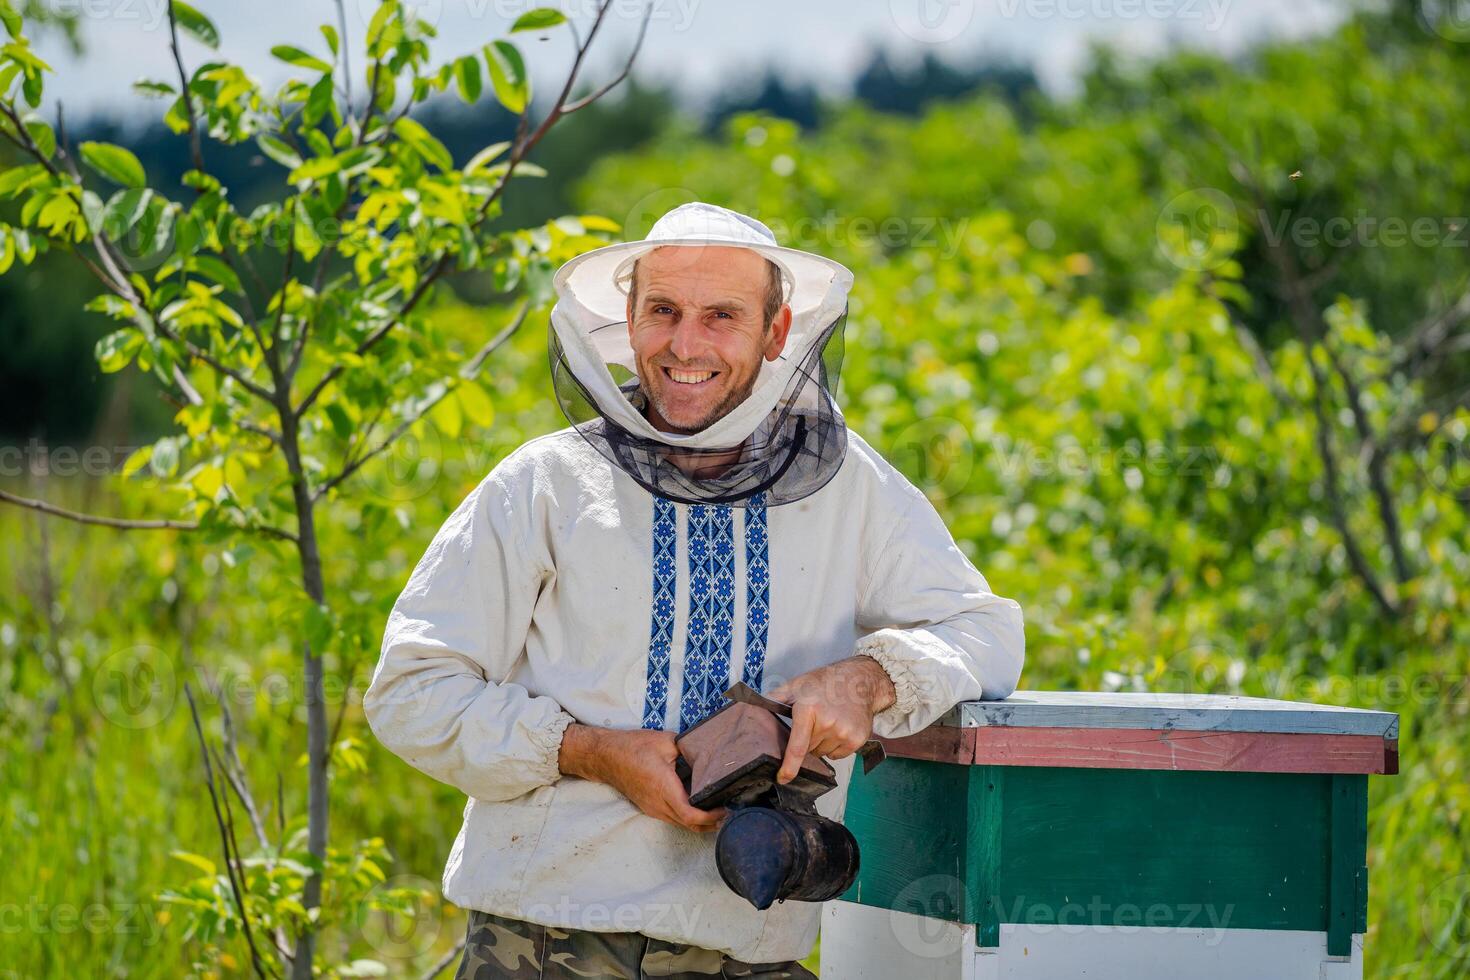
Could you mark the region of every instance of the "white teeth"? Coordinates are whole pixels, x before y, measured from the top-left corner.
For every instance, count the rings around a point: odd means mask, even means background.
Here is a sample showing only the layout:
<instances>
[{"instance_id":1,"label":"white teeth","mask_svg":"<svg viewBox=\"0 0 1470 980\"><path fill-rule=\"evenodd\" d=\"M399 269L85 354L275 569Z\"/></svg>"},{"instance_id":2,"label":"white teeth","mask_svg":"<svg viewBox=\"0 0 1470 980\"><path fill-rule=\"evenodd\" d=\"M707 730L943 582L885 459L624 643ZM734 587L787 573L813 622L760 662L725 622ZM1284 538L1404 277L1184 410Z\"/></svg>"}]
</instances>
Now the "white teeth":
<instances>
[{"instance_id":1,"label":"white teeth","mask_svg":"<svg viewBox=\"0 0 1470 980\"><path fill-rule=\"evenodd\" d=\"M680 383L691 384L699 383L709 379L716 373L712 371L696 372L687 372L670 369L669 374L673 380Z\"/></svg>"}]
</instances>

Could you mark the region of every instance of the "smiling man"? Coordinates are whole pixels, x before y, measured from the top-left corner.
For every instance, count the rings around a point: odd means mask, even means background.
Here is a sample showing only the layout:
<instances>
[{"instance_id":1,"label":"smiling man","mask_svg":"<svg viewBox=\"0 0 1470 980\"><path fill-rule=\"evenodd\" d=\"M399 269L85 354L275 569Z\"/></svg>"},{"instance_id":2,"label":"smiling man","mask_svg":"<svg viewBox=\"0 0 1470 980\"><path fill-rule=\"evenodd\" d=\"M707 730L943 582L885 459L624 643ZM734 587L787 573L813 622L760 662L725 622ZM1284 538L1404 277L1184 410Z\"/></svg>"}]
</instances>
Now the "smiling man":
<instances>
[{"instance_id":1,"label":"smiling man","mask_svg":"<svg viewBox=\"0 0 1470 980\"><path fill-rule=\"evenodd\" d=\"M819 813L840 820L854 753L871 734L893 737L919 732L960 700L1004 697L1015 689L1025 651L1018 603L997 595L958 548L925 496L846 426L834 397L852 273L826 257L779 246L765 224L723 208L695 202L666 213L643 241L603 247L573 259L558 271L550 342L554 389L572 427L530 441L498 463L441 526L391 612L365 711L376 735L401 758L470 797L443 876L446 898L472 912L460 977L810 977L798 962L814 945L821 904L790 900L759 911L724 885L716 869L712 834L726 814L693 808L675 769L675 736L721 708L728 685L738 680L795 706L780 781L790 780L807 751L834 760L839 786L818 801Z\"/></svg>"}]
</instances>

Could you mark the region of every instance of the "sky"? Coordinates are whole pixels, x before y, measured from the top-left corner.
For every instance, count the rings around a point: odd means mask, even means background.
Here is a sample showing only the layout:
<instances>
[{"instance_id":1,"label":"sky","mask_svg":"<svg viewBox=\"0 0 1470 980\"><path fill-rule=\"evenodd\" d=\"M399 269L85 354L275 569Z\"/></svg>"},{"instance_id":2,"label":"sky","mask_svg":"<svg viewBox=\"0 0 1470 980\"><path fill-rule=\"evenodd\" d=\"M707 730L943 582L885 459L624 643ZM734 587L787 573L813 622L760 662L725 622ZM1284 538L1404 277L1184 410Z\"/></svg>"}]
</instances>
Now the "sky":
<instances>
[{"instance_id":1,"label":"sky","mask_svg":"<svg viewBox=\"0 0 1470 980\"><path fill-rule=\"evenodd\" d=\"M1230 53L1262 39L1297 37L1327 29L1341 16L1345 4L1326 0L840 0L607 0L612 7L588 62L587 79L609 78L631 51L644 10L652 2L653 12L634 75L671 84L693 110L719 91L755 82L769 67L829 93L844 93L876 47L899 64L916 61L928 51L956 65L998 55L1031 64L1049 91L1065 92L1085 62L1090 39L1101 38L1127 51L1148 55L1175 42ZM85 53L74 57L59 36L42 37L36 45L58 72L48 83L52 98L64 100L69 115L162 113L131 90L136 79L171 77L165 0L44 0L50 6L80 15ZM268 85L282 81L291 70L269 55L271 45L290 43L326 52L316 25L338 20L335 0L193 0L217 25L223 38L218 56L238 63ZM554 5L583 26L590 24L600 0L409 0L439 29L435 54L447 58L476 51L530 8ZM534 85L543 92L558 86L570 59L571 41L562 27L542 38L521 34ZM377 0L343 0L348 34L358 47ZM208 50L186 38L186 61L197 65ZM364 58L355 50L355 71L360 75Z\"/></svg>"}]
</instances>

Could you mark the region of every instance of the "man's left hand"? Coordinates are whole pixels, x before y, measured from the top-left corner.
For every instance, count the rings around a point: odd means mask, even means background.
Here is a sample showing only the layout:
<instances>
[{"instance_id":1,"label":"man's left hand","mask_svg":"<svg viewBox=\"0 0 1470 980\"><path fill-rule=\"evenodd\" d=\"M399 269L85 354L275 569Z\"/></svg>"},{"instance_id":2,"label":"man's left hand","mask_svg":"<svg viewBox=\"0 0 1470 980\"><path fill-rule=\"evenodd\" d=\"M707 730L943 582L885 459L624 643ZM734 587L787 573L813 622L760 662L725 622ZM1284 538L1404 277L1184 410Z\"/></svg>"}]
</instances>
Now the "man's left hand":
<instances>
[{"instance_id":1,"label":"man's left hand","mask_svg":"<svg viewBox=\"0 0 1470 980\"><path fill-rule=\"evenodd\" d=\"M871 657L859 655L805 673L767 693L771 698L792 703L793 714L786 752L776 780L784 784L795 777L805 756L810 753L836 760L851 756L871 737L873 716L894 703L895 694L892 682L884 668Z\"/></svg>"}]
</instances>

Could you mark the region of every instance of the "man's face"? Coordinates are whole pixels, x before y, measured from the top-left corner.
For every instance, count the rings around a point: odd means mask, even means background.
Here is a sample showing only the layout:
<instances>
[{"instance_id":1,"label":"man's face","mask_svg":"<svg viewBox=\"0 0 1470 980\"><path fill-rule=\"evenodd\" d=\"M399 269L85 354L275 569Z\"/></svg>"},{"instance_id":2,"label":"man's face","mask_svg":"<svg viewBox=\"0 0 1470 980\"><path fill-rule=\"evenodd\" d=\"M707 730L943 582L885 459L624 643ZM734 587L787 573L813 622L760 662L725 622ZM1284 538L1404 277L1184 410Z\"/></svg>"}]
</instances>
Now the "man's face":
<instances>
[{"instance_id":1,"label":"man's face","mask_svg":"<svg viewBox=\"0 0 1470 980\"><path fill-rule=\"evenodd\" d=\"M700 431L724 416L748 397L763 361L776 359L783 349L791 322L791 308L783 305L770 325L763 321L768 279L765 258L750 249L725 246L664 246L645 254L638 263L637 292L628 303L629 339L635 355L641 388L650 401L649 419L659 430L686 433Z\"/></svg>"}]
</instances>

